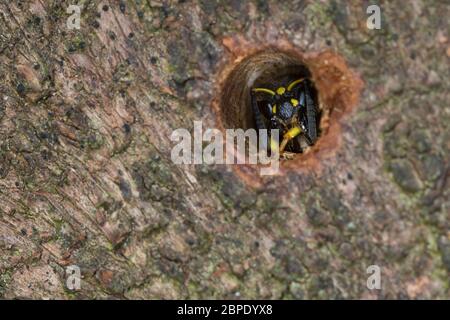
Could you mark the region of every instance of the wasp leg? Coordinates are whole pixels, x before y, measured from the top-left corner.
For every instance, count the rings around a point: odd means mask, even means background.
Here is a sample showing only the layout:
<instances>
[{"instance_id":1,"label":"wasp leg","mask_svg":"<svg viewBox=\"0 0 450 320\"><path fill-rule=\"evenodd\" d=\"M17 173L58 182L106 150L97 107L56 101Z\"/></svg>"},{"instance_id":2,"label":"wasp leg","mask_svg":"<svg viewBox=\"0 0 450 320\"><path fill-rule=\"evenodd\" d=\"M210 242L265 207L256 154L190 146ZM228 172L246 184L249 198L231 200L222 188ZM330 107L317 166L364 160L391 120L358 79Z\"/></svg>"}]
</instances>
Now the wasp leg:
<instances>
[{"instance_id":1,"label":"wasp leg","mask_svg":"<svg viewBox=\"0 0 450 320\"><path fill-rule=\"evenodd\" d=\"M303 131L299 128L301 127L293 127L287 131L283 137L282 143L280 144L279 151L281 153L283 153L284 150L289 141L290 141L301 133Z\"/></svg>"}]
</instances>

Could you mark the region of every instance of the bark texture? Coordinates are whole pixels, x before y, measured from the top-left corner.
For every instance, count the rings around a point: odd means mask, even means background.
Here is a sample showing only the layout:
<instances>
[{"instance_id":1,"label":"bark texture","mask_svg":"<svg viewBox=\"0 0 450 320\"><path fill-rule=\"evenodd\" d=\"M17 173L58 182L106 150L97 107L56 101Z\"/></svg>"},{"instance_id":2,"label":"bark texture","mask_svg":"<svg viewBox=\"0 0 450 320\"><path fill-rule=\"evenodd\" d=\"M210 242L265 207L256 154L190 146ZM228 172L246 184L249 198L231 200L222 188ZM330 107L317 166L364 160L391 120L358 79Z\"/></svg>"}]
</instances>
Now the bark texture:
<instances>
[{"instance_id":1,"label":"bark texture","mask_svg":"<svg viewBox=\"0 0 450 320\"><path fill-rule=\"evenodd\" d=\"M70 1L42 0L0 0L0 298L148 298L271 298L300 299L327 298L449 298L450 246L449 220L450 82L449 4L445 1L381 1L382 30L369 30L366 26L368 1L221 1L211 0L165 1L78 1L83 5L80 30L69 30L66 25ZM341 121L340 146L331 156L320 160L320 171L301 170L262 179L259 185L252 185L231 166L179 166L170 162L171 132L178 128L192 129L194 120L203 120L205 126L218 127L216 114L211 110L211 101L217 97L218 74L233 58L224 40L238 36L255 45L287 41L304 53L331 50L341 55L365 83L357 109ZM67 290L65 268L70 265L79 265L83 277L79 291ZM368 290L366 268L372 264L381 267L381 290Z\"/></svg>"}]
</instances>

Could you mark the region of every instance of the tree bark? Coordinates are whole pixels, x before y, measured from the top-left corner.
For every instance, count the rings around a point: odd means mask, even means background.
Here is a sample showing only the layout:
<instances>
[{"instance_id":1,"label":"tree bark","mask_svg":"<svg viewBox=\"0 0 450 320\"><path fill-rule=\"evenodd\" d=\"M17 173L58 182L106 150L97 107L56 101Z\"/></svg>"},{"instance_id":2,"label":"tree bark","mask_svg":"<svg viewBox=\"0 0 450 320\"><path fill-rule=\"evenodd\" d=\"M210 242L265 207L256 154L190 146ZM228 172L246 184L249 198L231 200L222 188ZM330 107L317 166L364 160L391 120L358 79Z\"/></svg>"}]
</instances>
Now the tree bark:
<instances>
[{"instance_id":1,"label":"tree bark","mask_svg":"<svg viewBox=\"0 0 450 320\"><path fill-rule=\"evenodd\" d=\"M450 147L449 68L450 49L448 20L449 8L443 1L381 2L382 22L380 31L366 28L366 6L358 1L134 1L82 1L80 30L67 28L69 1L1 1L0 10L0 298L121 298L125 299L228 298L308 299L327 298L449 298L450 246L449 219L449 151ZM219 75L235 58L224 40L239 36L255 46L286 41L304 53L330 50L340 55L365 84L355 111L340 120L339 147L331 156L319 159L320 170L291 170L283 175L262 178L256 186L232 165L175 165L171 160L171 133L178 128L192 129L194 120L202 120L205 128L221 126L211 104L219 94ZM66 288L66 267L76 264L83 274L80 290ZM381 268L381 290L371 290L366 285L371 264Z\"/></svg>"}]
</instances>

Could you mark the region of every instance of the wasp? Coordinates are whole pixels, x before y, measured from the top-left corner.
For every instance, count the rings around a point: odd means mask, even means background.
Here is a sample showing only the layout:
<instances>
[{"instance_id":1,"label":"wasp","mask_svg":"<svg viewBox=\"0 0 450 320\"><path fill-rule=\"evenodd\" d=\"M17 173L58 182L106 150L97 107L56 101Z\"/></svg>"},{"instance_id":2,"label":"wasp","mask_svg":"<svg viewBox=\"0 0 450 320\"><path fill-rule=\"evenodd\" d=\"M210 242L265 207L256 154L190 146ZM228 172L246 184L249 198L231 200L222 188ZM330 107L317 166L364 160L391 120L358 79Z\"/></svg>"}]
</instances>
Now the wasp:
<instances>
[{"instance_id":1,"label":"wasp","mask_svg":"<svg viewBox=\"0 0 450 320\"><path fill-rule=\"evenodd\" d=\"M317 141L318 112L313 93L314 91L312 83L308 78L299 78L283 86L269 88L261 87L256 87L251 89L251 102L255 123L257 129L268 129L269 133L269 144L272 151L277 150L281 155L291 153L298 153L302 152L306 146L311 146ZM274 145L273 141L270 137L270 133L272 129L278 129L282 139L280 145Z\"/></svg>"}]
</instances>

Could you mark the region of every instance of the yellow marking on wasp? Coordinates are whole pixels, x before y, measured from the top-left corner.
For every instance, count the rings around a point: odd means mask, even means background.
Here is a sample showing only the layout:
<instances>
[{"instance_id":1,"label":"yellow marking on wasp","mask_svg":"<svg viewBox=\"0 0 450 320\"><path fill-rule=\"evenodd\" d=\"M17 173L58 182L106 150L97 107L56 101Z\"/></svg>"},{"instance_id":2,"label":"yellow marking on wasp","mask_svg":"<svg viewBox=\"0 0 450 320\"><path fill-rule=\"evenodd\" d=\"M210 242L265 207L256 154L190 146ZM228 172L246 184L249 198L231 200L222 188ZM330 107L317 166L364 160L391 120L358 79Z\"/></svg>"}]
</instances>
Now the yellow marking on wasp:
<instances>
[{"instance_id":1,"label":"yellow marking on wasp","mask_svg":"<svg viewBox=\"0 0 450 320\"><path fill-rule=\"evenodd\" d=\"M294 107L296 107L299 103L300 102L296 99L291 99L291 102Z\"/></svg>"},{"instance_id":2,"label":"yellow marking on wasp","mask_svg":"<svg viewBox=\"0 0 450 320\"><path fill-rule=\"evenodd\" d=\"M287 91L291 91L292 88L299 83L305 80L305 78L300 78L302 79L298 79L289 84L287 88Z\"/></svg>"},{"instance_id":3,"label":"yellow marking on wasp","mask_svg":"<svg viewBox=\"0 0 450 320\"><path fill-rule=\"evenodd\" d=\"M276 91L277 94L280 95L284 94L286 90L284 87L279 87Z\"/></svg>"},{"instance_id":4,"label":"yellow marking on wasp","mask_svg":"<svg viewBox=\"0 0 450 320\"><path fill-rule=\"evenodd\" d=\"M272 108L272 113L275 114L277 109L276 110L276 105L274 104Z\"/></svg>"},{"instance_id":5,"label":"yellow marking on wasp","mask_svg":"<svg viewBox=\"0 0 450 320\"><path fill-rule=\"evenodd\" d=\"M301 129L298 127L294 127L290 129L285 133L284 137L287 137L291 139L295 137L299 134L301 133Z\"/></svg>"},{"instance_id":6,"label":"yellow marking on wasp","mask_svg":"<svg viewBox=\"0 0 450 320\"><path fill-rule=\"evenodd\" d=\"M256 92L262 92L267 93L272 95L276 95L276 93L272 90L265 88L254 88L253 91Z\"/></svg>"},{"instance_id":7,"label":"yellow marking on wasp","mask_svg":"<svg viewBox=\"0 0 450 320\"><path fill-rule=\"evenodd\" d=\"M284 134L283 139L279 148L279 152L282 153L283 153L285 148L290 140L297 136L297 135L301 133L301 129L298 127L294 127L290 129Z\"/></svg>"}]
</instances>

